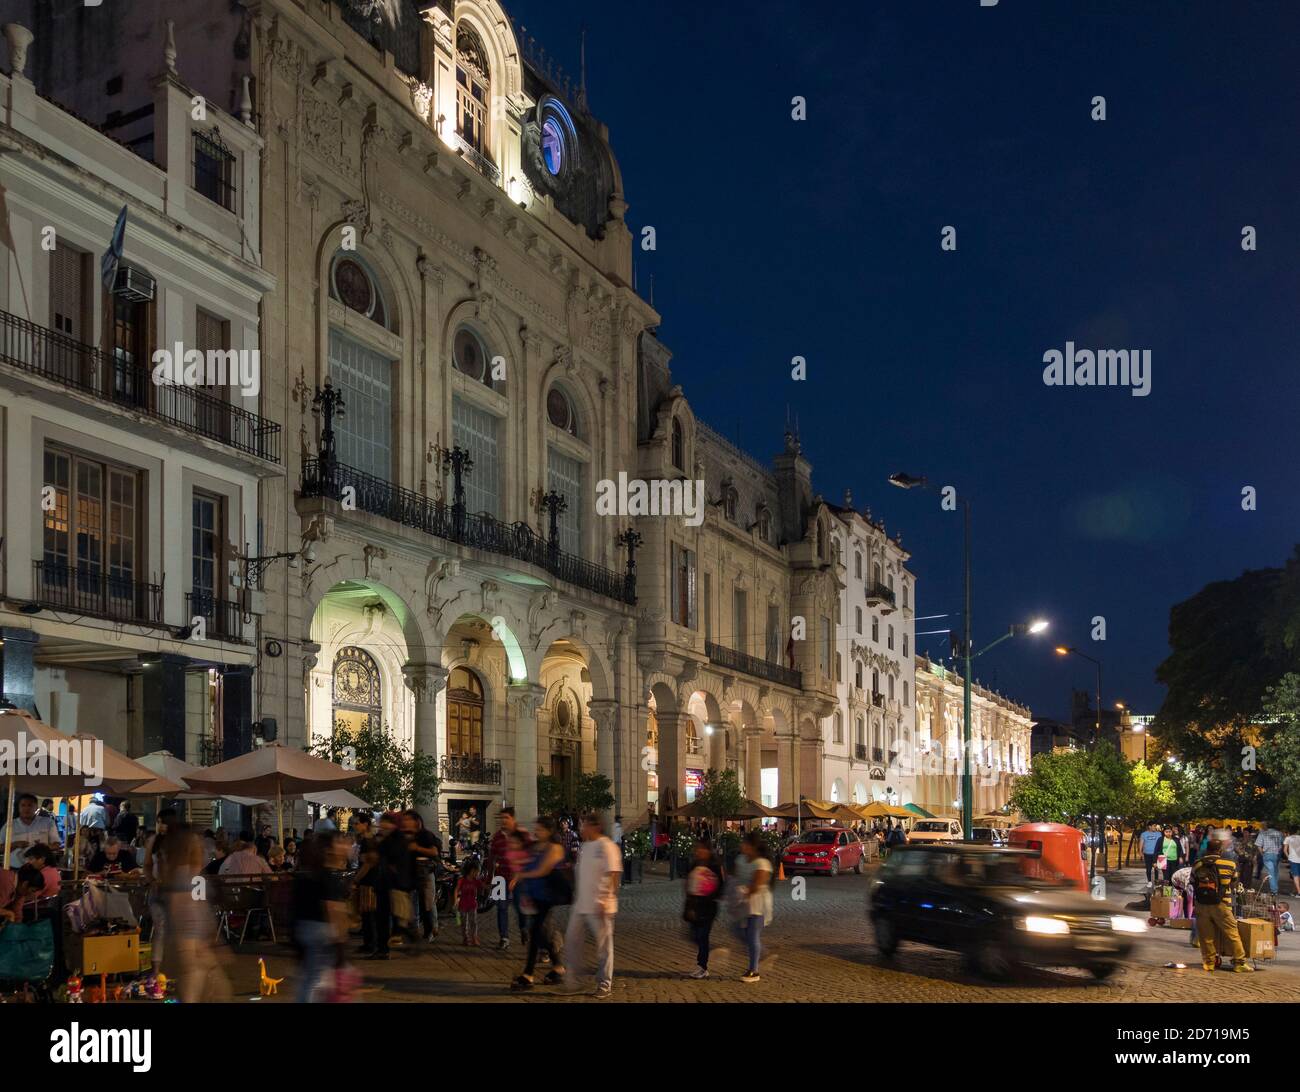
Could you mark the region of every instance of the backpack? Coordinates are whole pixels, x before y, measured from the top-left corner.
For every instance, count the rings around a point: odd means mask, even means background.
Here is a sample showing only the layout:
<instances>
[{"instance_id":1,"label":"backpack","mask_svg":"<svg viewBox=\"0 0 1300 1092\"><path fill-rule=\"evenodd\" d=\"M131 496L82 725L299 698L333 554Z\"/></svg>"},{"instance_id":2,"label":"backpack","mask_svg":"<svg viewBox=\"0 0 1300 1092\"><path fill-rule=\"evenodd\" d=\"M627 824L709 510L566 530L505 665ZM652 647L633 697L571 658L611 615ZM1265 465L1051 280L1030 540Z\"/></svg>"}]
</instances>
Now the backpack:
<instances>
[{"instance_id":1,"label":"backpack","mask_svg":"<svg viewBox=\"0 0 1300 1092\"><path fill-rule=\"evenodd\" d=\"M1192 880L1194 900L1197 905L1217 905L1221 901L1218 870L1216 866L1216 857L1204 857L1199 859L1193 867Z\"/></svg>"}]
</instances>

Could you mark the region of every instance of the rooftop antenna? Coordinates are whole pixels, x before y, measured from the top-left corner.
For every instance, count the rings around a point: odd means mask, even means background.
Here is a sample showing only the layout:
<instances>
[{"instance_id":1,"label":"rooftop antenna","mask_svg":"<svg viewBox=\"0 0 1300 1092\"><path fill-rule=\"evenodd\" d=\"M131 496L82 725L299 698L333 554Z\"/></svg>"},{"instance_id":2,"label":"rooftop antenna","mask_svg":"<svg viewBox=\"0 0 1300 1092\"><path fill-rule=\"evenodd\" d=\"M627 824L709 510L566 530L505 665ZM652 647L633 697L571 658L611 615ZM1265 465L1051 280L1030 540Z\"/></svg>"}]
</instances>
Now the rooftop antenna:
<instances>
[{"instance_id":1,"label":"rooftop antenna","mask_svg":"<svg viewBox=\"0 0 1300 1092\"><path fill-rule=\"evenodd\" d=\"M580 43L580 80L578 96L578 105L583 111L587 111L587 94L585 49L586 35L587 31L585 25L581 28Z\"/></svg>"},{"instance_id":2,"label":"rooftop antenna","mask_svg":"<svg viewBox=\"0 0 1300 1092\"><path fill-rule=\"evenodd\" d=\"M653 308L654 304L654 275L652 272L650 276L649 297L649 303Z\"/></svg>"}]
</instances>

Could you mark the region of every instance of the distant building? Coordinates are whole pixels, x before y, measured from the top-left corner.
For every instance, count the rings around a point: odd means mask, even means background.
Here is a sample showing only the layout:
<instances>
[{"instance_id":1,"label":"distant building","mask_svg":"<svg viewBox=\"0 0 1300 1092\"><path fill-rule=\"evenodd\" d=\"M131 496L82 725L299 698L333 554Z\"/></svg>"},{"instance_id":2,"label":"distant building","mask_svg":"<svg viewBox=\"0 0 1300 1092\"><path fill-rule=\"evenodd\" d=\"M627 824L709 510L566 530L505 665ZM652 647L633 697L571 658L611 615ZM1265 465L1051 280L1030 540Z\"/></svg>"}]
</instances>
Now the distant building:
<instances>
[{"instance_id":1,"label":"distant building","mask_svg":"<svg viewBox=\"0 0 1300 1092\"><path fill-rule=\"evenodd\" d=\"M1154 746L1148 743L1148 739L1154 719L1154 715L1137 715L1125 709L1121 715L1119 737L1121 750L1125 758L1131 761L1148 761L1149 752L1154 753Z\"/></svg>"}]
</instances>

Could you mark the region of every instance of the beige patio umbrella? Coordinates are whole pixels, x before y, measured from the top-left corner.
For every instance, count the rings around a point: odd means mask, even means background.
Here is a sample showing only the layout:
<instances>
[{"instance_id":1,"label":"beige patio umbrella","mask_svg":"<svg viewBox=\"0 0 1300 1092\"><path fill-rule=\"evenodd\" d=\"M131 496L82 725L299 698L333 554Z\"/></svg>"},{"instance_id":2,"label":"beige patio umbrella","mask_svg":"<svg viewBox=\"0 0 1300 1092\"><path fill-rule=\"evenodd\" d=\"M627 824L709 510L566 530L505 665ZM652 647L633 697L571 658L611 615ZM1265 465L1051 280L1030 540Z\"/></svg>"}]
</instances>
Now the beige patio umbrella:
<instances>
[{"instance_id":1,"label":"beige patio umbrella","mask_svg":"<svg viewBox=\"0 0 1300 1092\"><path fill-rule=\"evenodd\" d=\"M80 796L89 791L124 793L152 779L151 773L89 735L72 736L61 732L21 709L8 708L0 710L0 772L7 783L8 810L5 821L4 867L8 867L12 844L12 821L14 798L18 788L44 796ZM19 773L19 765L43 755L46 759L46 773ZM86 762L85 743L98 745L97 762ZM78 864L75 853L77 831L74 826L74 875ZM49 770L50 761L57 765L57 770Z\"/></svg>"},{"instance_id":2,"label":"beige patio umbrella","mask_svg":"<svg viewBox=\"0 0 1300 1092\"><path fill-rule=\"evenodd\" d=\"M349 770L298 749L286 747L277 742L204 769L186 779L192 791L211 792L224 797L234 793L276 800L279 841L283 843L282 803L285 798L325 791L355 788L367 780L366 772Z\"/></svg>"},{"instance_id":3,"label":"beige patio umbrella","mask_svg":"<svg viewBox=\"0 0 1300 1092\"><path fill-rule=\"evenodd\" d=\"M97 737L89 733L75 733L70 737L85 745L98 746L100 750L100 771L103 783L93 786L84 786L81 792L90 787L96 792L109 792L115 794L130 795L133 790L158 780L149 768L110 747ZM74 829L73 844L74 882L79 874L79 852L80 807L78 807L78 821Z\"/></svg>"}]
</instances>

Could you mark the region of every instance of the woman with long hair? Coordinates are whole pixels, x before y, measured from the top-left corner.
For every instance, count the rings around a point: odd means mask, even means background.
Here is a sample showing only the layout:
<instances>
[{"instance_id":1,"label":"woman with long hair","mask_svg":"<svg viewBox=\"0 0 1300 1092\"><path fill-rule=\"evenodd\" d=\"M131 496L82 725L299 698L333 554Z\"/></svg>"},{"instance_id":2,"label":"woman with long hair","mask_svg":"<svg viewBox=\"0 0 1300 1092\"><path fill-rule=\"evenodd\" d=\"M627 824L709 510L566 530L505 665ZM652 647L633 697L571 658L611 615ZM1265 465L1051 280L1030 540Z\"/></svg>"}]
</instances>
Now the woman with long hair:
<instances>
[{"instance_id":1,"label":"woman with long hair","mask_svg":"<svg viewBox=\"0 0 1300 1092\"><path fill-rule=\"evenodd\" d=\"M551 959L552 969L543 980L546 984L554 985L563 983L565 976L558 934L550 917L552 909L569 901L569 893L564 889L565 879L557 872L565 863L565 848L556 836L556 822L546 816L537 818L534 825L534 841L527 866L510 878L511 891L522 882L525 897L533 907L525 969L512 983L510 988L517 991L531 989L539 948L545 947Z\"/></svg>"}]
</instances>

